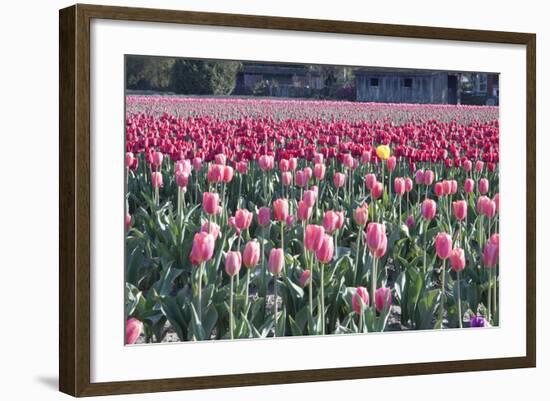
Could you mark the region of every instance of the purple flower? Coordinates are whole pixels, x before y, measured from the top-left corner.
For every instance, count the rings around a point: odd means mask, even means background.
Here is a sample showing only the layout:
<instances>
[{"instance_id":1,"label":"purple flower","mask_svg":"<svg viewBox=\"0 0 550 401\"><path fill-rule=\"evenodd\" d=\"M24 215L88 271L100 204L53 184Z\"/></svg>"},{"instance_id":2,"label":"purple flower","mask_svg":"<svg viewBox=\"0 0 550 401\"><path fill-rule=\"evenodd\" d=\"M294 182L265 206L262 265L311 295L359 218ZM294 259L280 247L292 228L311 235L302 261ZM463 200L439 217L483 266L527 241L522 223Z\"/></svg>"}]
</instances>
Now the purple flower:
<instances>
[{"instance_id":1,"label":"purple flower","mask_svg":"<svg viewBox=\"0 0 550 401\"><path fill-rule=\"evenodd\" d=\"M489 327L490 325L488 321L482 316L473 315L470 320L470 327L476 328L477 327Z\"/></svg>"}]
</instances>

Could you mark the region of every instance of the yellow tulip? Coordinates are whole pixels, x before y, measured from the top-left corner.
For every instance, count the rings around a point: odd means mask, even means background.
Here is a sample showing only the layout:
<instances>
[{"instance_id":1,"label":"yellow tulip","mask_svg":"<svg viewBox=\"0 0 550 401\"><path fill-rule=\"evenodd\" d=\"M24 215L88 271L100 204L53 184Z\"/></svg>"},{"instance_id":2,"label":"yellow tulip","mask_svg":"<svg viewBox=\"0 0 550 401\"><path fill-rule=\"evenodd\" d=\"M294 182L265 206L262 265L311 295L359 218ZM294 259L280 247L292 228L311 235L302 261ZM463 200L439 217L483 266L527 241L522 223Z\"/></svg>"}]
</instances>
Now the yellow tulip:
<instances>
[{"instance_id":1,"label":"yellow tulip","mask_svg":"<svg viewBox=\"0 0 550 401\"><path fill-rule=\"evenodd\" d=\"M387 160L390 156L391 151L390 150L389 146L385 145L381 145L377 147L376 152L377 156L382 160Z\"/></svg>"}]
</instances>

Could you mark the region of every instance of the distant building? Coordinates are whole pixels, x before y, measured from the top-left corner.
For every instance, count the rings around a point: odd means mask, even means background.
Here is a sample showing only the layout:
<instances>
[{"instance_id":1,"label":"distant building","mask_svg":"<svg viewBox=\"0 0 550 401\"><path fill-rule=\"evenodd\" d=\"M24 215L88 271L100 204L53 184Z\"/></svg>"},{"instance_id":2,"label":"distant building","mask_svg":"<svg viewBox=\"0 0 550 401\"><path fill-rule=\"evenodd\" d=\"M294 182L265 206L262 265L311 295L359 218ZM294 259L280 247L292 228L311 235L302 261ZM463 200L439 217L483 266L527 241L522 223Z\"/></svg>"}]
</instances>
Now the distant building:
<instances>
[{"instance_id":1,"label":"distant building","mask_svg":"<svg viewBox=\"0 0 550 401\"><path fill-rule=\"evenodd\" d=\"M264 90L266 95L272 96L289 97L306 97L310 95L312 91L321 90L324 86L319 72L312 70L306 65L292 64L248 63L244 63L243 68L237 74L234 94L239 95L248 95L260 90ZM258 89L261 85L262 89Z\"/></svg>"},{"instance_id":2,"label":"distant building","mask_svg":"<svg viewBox=\"0 0 550 401\"><path fill-rule=\"evenodd\" d=\"M460 104L459 73L436 71L404 69L360 68L354 71L356 81L357 101L395 103L422 103L445 104Z\"/></svg>"},{"instance_id":3,"label":"distant building","mask_svg":"<svg viewBox=\"0 0 550 401\"><path fill-rule=\"evenodd\" d=\"M465 103L489 105L499 105L499 74L493 73L472 73L470 74L465 74L465 81L469 90L464 91L463 97Z\"/></svg>"}]
</instances>

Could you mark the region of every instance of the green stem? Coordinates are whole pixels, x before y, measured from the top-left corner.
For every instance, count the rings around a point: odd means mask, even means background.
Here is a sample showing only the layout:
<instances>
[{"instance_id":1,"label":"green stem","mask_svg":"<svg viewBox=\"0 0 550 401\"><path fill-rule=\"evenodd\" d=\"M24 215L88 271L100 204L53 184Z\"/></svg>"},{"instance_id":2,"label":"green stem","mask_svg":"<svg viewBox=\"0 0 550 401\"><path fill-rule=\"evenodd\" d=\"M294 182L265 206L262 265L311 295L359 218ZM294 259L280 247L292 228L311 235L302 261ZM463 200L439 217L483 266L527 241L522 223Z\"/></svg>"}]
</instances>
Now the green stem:
<instances>
[{"instance_id":1,"label":"green stem","mask_svg":"<svg viewBox=\"0 0 550 401\"><path fill-rule=\"evenodd\" d=\"M491 322L491 318L492 314L491 315L492 307L492 299L491 295L492 279L492 270L490 267L488 270L488 290L487 311L488 321Z\"/></svg>"},{"instance_id":2,"label":"green stem","mask_svg":"<svg viewBox=\"0 0 550 401\"><path fill-rule=\"evenodd\" d=\"M460 276L460 271L457 271L457 292L458 300L457 298L458 310L459 324L459 328L463 328L463 319L461 303L461 295Z\"/></svg>"},{"instance_id":3,"label":"green stem","mask_svg":"<svg viewBox=\"0 0 550 401\"><path fill-rule=\"evenodd\" d=\"M230 323L229 327L230 333L230 338L233 339L234 337L234 313L233 308L234 288L234 276L232 275L230 279Z\"/></svg>"},{"instance_id":4,"label":"green stem","mask_svg":"<svg viewBox=\"0 0 550 401\"><path fill-rule=\"evenodd\" d=\"M354 285L357 285L358 274L359 254L361 242L361 236L362 228L360 227L358 231L358 235L356 243L356 247L355 264L355 272Z\"/></svg>"},{"instance_id":5,"label":"green stem","mask_svg":"<svg viewBox=\"0 0 550 401\"><path fill-rule=\"evenodd\" d=\"M325 332L325 316L324 285L324 262L323 264L322 262L320 271L321 277L320 289L321 305L321 317L322 333L324 336Z\"/></svg>"},{"instance_id":6,"label":"green stem","mask_svg":"<svg viewBox=\"0 0 550 401\"><path fill-rule=\"evenodd\" d=\"M444 259L442 263L441 274L440 281L441 279L441 295L439 313L439 320L441 323L441 329L443 329L443 316L444 312L445 294L445 264L446 260Z\"/></svg>"},{"instance_id":7,"label":"green stem","mask_svg":"<svg viewBox=\"0 0 550 401\"><path fill-rule=\"evenodd\" d=\"M274 319L275 323L274 330L274 337L278 336L277 335L277 321L278 323L277 314L277 288L278 284L277 281L277 277L278 276L274 275L274 307L273 305L274 313Z\"/></svg>"},{"instance_id":8,"label":"green stem","mask_svg":"<svg viewBox=\"0 0 550 401\"><path fill-rule=\"evenodd\" d=\"M373 255L372 273L371 282L371 305L375 305L375 296L377 281L377 266L378 258L377 258Z\"/></svg>"},{"instance_id":9,"label":"green stem","mask_svg":"<svg viewBox=\"0 0 550 401\"><path fill-rule=\"evenodd\" d=\"M200 319L202 319L202 278L204 265L204 261L203 263L201 263L199 267L198 288L198 301L197 310L199 318Z\"/></svg>"}]
</instances>

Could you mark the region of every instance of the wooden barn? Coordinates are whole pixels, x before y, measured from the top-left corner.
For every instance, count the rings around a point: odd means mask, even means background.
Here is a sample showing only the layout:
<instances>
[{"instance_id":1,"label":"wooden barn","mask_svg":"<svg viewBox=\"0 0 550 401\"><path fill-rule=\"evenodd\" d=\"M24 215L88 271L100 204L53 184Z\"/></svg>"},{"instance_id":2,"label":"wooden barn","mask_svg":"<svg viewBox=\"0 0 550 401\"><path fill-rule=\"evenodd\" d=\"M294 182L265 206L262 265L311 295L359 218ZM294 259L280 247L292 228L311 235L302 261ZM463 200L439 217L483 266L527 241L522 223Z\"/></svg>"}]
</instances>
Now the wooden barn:
<instances>
[{"instance_id":1,"label":"wooden barn","mask_svg":"<svg viewBox=\"0 0 550 401\"><path fill-rule=\"evenodd\" d=\"M404 69L362 68L355 71L357 101L393 103L422 103L445 104L455 104L460 103L459 82L459 73L437 71Z\"/></svg>"}]
</instances>

